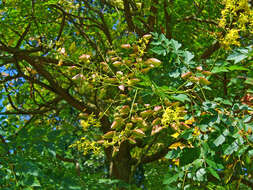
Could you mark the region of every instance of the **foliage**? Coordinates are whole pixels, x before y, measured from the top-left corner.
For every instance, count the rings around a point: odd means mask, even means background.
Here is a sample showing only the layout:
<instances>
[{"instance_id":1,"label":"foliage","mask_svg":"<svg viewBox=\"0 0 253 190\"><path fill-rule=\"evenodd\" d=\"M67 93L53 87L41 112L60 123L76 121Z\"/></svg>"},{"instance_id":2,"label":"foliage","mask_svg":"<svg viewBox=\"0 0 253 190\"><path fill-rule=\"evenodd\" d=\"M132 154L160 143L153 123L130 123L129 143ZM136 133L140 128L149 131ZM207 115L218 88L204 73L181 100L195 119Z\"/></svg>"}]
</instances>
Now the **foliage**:
<instances>
[{"instance_id":1,"label":"foliage","mask_svg":"<svg viewBox=\"0 0 253 190\"><path fill-rule=\"evenodd\" d=\"M125 0L113 1L109 0L85 1L51 0L45 1L8 0L0 2L0 87L1 91L0 110L0 189L170 189L250 189L252 185L253 136L252 131L253 97L252 38L252 2L244 0L209 1Z\"/></svg>"}]
</instances>

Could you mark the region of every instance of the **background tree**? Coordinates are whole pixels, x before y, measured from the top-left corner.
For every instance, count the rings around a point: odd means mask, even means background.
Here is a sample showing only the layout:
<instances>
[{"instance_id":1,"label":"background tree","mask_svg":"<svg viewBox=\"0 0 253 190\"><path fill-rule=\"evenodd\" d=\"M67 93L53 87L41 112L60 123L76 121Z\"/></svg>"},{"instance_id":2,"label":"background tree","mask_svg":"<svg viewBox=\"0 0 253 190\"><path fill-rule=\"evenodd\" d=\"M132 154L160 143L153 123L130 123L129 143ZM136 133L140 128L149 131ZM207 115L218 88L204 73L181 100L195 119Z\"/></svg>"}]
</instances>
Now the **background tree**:
<instances>
[{"instance_id":1,"label":"background tree","mask_svg":"<svg viewBox=\"0 0 253 190\"><path fill-rule=\"evenodd\" d=\"M243 189L252 187L252 94L252 40L253 22L252 5L247 0L207 1L140 0L58 1L27 1L0 1L0 24L1 112L0 138L1 188L37 189L84 189L125 188L131 184L133 189L144 185L148 188L211 189L215 186L224 189L234 187ZM164 179L158 178L161 174L165 175ZM147 179L143 180L144 174Z\"/></svg>"}]
</instances>

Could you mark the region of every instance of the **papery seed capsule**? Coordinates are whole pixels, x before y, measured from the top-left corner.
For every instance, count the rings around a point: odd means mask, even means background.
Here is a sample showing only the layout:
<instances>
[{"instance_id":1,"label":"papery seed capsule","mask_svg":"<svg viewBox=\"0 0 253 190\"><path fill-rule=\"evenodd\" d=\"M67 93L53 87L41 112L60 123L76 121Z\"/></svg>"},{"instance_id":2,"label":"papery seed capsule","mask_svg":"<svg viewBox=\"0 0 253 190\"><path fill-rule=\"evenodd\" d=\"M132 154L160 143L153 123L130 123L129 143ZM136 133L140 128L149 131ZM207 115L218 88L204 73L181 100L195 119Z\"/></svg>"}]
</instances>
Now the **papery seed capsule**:
<instances>
[{"instance_id":1,"label":"papery seed capsule","mask_svg":"<svg viewBox=\"0 0 253 190\"><path fill-rule=\"evenodd\" d=\"M114 67L119 67L123 65L123 63L119 61L116 61L112 63Z\"/></svg>"},{"instance_id":2,"label":"papery seed capsule","mask_svg":"<svg viewBox=\"0 0 253 190\"><path fill-rule=\"evenodd\" d=\"M202 74L207 75L205 76L209 76L213 74L209 71L202 71Z\"/></svg>"},{"instance_id":3,"label":"papery seed capsule","mask_svg":"<svg viewBox=\"0 0 253 190\"><path fill-rule=\"evenodd\" d=\"M133 126L133 124L131 123L127 123L126 126L127 129L131 129Z\"/></svg>"},{"instance_id":4,"label":"papery seed capsule","mask_svg":"<svg viewBox=\"0 0 253 190\"><path fill-rule=\"evenodd\" d=\"M131 45L129 44L123 44L122 43L121 48L126 49L132 48L131 47Z\"/></svg>"},{"instance_id":5,"label":"papery seed capsule","mask_svg":"<svg viewBox=\"0 0 253 190\"><path fill-rule=\"evenodd\" d=\"M109 139L113 137L114 136L116 132L114 131L110 131L105 134L103 136L104 139Z\"/></svg>"},{"instance_id":6,"label":"papery seed capsule","mask_svg":"<svg viewBox=\"0 0 253 190\"><path fill-rule=\"evenodd\" d=\"M197 68L196 66L196 70L201 71L203 70L202 66L198 66Z\"/></svg>"},{"instance_id":7,"label":"papery seed capsule","mask_svg":"<svg viewBox=\"0 0 253 190\"><path fill-rule=\"evenodd\" d=\"M153 111L151 110L146 110L142 112L141 111L140 116L144 118L148 117L153 114Z\"/></svg>"},{"instance_id":8,"label":"papery seed capsule","mask_svg":"<svg viewBox=\"0 0 253 190\"><path fill-rule=\"evenodd\" d=\"M80 56L79 59L82 60L87 60L91 58L91 55L88 54L84 54Z\"/></svg>"},{"instance_id":9,"label":"papery seed capsule","mask_svg":"<svg viewBox=\"0 0 253 190\"><path fill-rule=\"evenodd\" d=\"M112 55L116 53L114 50L109 50L107 53L107 54Z\"/></svg>"},{"instance_id":10,"label":"papery seed capsule","mask_svg":"<svg viewBox=\"0 0 253 190\"><path fill-rule=\"evenodd\" d=\"M131 121L134 123L140 123L144 120L140 117L132 117Z\"/></svg>"},{"instance_id":11,"label":"papery seed capsule","mask_svg":"<svg viewBox=\"0 0 253 190\"><path fill-rule=\"evenodd\" d=\"M122 59L119 57L113 57L112 56L111 61L115 61L120 60Z\"/></svg>"},{"instance_id":12,"label":"papery seed capsule","mask_svg":"<svg viewBox=\"0 0 253 190\"><path fill-rule=\"evenodd\" d=\"M155 113L156 112L162 109L162 106L155 106L154 109Z\"/></svg>"},{"instance_id":13,"label":"papery seed capsule","mask_svg":"<svg viewBox=\"0 0 253 190\"><path fill-rule=\"evenodd\" d=\"M166 128L164 128L159 125L155 125L152 129L151 136L152 136L160 132L164 129Z\"/></svg>"},{"instance_id":14,"label":"papery seed capsule","mask_svg":"<svg viewBox=\"0 0 253 190\"><path fill-rule=\"evenodd\" d=\"M185 79L191 76L192 74L192 72L188 72L183 74L182 73L181 78Z\"/></svg>"},{"instance_id":15,"label":"papery seed capsule","mask_svg":"<svg viewBox=\"0 0 253 190\"><path fill-rule=\"evenodd\" d=\"M130 78L127 82L128 85L131 86L136 84L141 81L139 80L141 79L135 78L131 79Z\"/></svg>"},{"instance_id":16,"label":"papery seed capsule","mask_svg":"<svg viewBox=\"0 0 253 190\"><path fill-rule=\"evenodd\" d=\"M124 106L119 110L120 114L124 115L129 113L130 109L131 108L127 105Z\"/></svg>"},{"instance_id":17,"label":"papery seed capsule","mask_svg":"<svg viewBox=\"0 0 253 190\"><path fill-rule=\"evenodd\" d=\"M200 84L209 85L211 84L211 82L207 80L207 79L203 77L199 77L200 81L199 79Z\"/></svg>"},{"instance_id":18,"label":"papery seed capsule","mask_svg":"<svg viewBox=\"0 0 253 190\"><path fill-rule=\"evenodd\" d=\"M125 90L125 86L123 85L119 85L118 88L122 91L124 91Z\"/></svg>"},{"instance_id":19,"label":"papery seed capsule","mask_svg":"<svg viewBox=\"0 0 253 190\"><path fill-rule=\"evenodd\" d=\"M193 76L189 78L191 79L190 80L193 82L199 82L199 78Z\"/></svg>"},{"instance_id":20,"label":"papery seed capsule","mask_svg":"<svg viewBox=\"0 0 253 190\"><path fill-rule=\"evenodd\" d=\"M146 73L152 68L147 67L149 68L145 68L140 71L145 74Z\"/></svg>"},{"instance_id":21,"label":"papery seed capsule","mask_svg":"<svg viewBox=\"0 0 253 190\"><path fill-rule=\"evenodd\" d=\"M136 140L134 140L134 139L129 137L128 140L131 144L136 144Z\"/></svg>"},{"instance_id":22,"label":"papery seed capsule","mask_svg":"<svg viewBox=\"0 0 253 190\"><path fill-rule=\"evenodd\" d=\"M141 38L146 39L147 39L147 40L151 38L153 36L150 34L146 34Z\"/></svg>"},{"instance_id":23,"label":"papery seed capsule","mask_svg":"<svg viewBox=\"0 0 253 190\"><path fill-rule=\"evenodd\" d=\"M154 126L160 124L161 122L161 118L156 118L156 119L152 121L152 125Z\"/></svg>"},{"instance_id":24,"label":"papery seed capsule","mask_svg":"<svg viewBox=\"0 0 253 190\"><path fill-rule=\"evenodd\" d=\"M157 67L158 66L161 64L161 61L155 58L149 58L149 59L145 61L145 64L149 65L153 65Z\"/></svg>"},{"instance_id":25,"label":"papery seed capsule","mask_svg":"<svg viewBox=\"0 0 253 190\"><path fill-rule=\"evenodd\" d=\"M134 136L139 137L144 137L145 135L145 133L140 129L134 129L132 132Z\"/></svg>"}]
</instances>

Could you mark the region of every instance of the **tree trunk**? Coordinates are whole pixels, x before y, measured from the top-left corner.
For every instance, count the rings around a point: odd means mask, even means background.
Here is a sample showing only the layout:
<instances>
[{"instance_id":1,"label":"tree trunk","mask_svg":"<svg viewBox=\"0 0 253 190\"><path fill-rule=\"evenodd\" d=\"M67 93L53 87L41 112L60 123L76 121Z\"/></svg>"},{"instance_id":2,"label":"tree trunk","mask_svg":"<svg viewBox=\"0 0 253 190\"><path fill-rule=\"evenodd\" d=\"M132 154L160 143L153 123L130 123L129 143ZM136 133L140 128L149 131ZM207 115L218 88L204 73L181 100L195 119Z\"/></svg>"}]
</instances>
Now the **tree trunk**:
<instances>
[{"instance_id":1,"label":"tree trunk","mask_svg":"<svg viewBox=\"0 0 253 190\"><path fill-rule=\"evenodd\" d=\"M131 167L132 161L130 153L130 147L128 142L122 142L120 146L119 150L116 155L112 158L112 160L110 164L110 174L112 178L118 179L128 183L130 182L131 171Z\"/></svg>"}]
</instances>

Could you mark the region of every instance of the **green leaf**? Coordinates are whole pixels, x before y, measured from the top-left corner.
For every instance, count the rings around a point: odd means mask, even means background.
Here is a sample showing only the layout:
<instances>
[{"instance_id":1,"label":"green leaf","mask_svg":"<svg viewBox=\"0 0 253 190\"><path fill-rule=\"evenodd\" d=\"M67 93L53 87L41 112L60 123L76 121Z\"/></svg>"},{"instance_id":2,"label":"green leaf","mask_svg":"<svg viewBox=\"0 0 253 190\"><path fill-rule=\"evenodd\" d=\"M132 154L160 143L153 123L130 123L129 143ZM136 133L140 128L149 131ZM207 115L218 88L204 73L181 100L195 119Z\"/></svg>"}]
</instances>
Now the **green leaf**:
<instances>
[{"instance_id":1,"label":"green leaf","mask_svg":"<svg viewBox=\"0 0 253 190\"><path fill-rule=\"evenodd\" d=\"M179 164L180 162L180 166L184 166L191 163L195 160L199 158L200 154L200 149L198 148L184 148L179 159L180 160Z\"/></svg>"},{"instance_id":2,"label":"green leaf","mask_svg":"<svg viewBox=\"0 0 253 190\"><path fill-rule=\"evenodd\" d=\"M248 71L250 70L245 67L236 65L233 65L226 68L230 69L228 70L235 71Z\"/></svg>"},{"instance_id":3,"label":"green leaf","mask_svg":"<svg viewBox=\"0 0 253 190\"><path fill-rule=\"evenodd\" d=\"M190 100L186 94L180 94L172 96L171 96L173 99L183 102L187 101L190 102Z\"/></svg>"},{"instance_id":4,"label":"green leaf","mask_svg":"<svg viewBox=\"0 0 253 190\"><path fill-rule=\"evenodd\" d=\"M239 53L235 53L233 54L229 56L228 56L227 60L232 60L236 63L237 63L243 60L249 56Z\"/></svg>"},{"instance_id":5,"label":"green leaf","mask_svg":"<svg viewBox=\"0 0 253 190\"><path fill-rule=\"evenodd\" d=\"M218 174L213 168L209 167L207 168L211 174L219 180L220 180L220 178Z\"/></svg>"},{"instance_id":6,"label":"green leaf","mask_svg":"<svg viewBox=\"0 0 253 190\"><path fill-rule=\"evenodd\" d=\"M161 46L156 46L152 48L151 51L159 55L163 55L167 53L166 52L165 48L164 48Z\"/></svg>"},{"instance_id":7,"label":"green leaf","mask_svg":"<svg viewBox=\"0 0 253 190\"><path fill-rule=\"evenodd\" d=\"M218 146L224 143L225 139L224 135L221 135L219 136L215 139L213 143L216 145L214 146Z\"/></svg>"},{"instance_id":8,"label":"green leaf","mask_svg":"<svg viewBox=\"0 0 253 190\"><path fill-rule=\"evenodd\" d=\"M177 51L181 46L181 44L176 41L174 39L170 40L170 41L172 45L172 48Z\"/></svg>"},{"instance_id":9,"label":"green leaf","mask_svg":"<svg viewBox=\"0 0 253 190\"><path fill-rule=\"evenodd\" d=\"M176 174L171 176L171 174L167 174L169 175L165 175L165 177L163 181L163 184L171 184L171 183L176 181L178 179L179 175L180 174Z\"/></svg>"},{"instance_id":10,"label":"green leaf","mask_svg":"<svg viewBox=\"0 0 253 190\"><path fill-rule=\"evenodd\" d=\"M187 51L184 52L185 62L188 63L194 58L194 56L191 52Z\"/></svg>"},{"instance_id":11,"label":"green leaf","mask_svg":"<svg viewBox=\"0 0 253 190\"><path fill-rule=\"evenodd\" d=\"M247 78L244 83L246 84L253 85L253 78Z\"/></svg>"},{"instance_id":12,"label":"green leaf","mask_svg":"<svg viewBox=\"0 0 253 190\"><path fill-rule=\"evenodd\" d=\"M204 180L204 176L206 173L205 168L201 168L196 172L196 176L199 181L203 181Z\"/></svg>"},{"instance_id":13,"label":"green leaf","mask_svg":"<svg viewBox=\"0 0 253 190\"><path fill-rule=\"evenodd\" d=\"M28 176L30 177L26 177L24 181L24 185L32 187L40 187L41 185L39 181L36 177L32 176Z\"/></svg>"},{"instance_id":14,"label":"green leaf","mask_svg":"<svg viewBox=\"0 0 253 190\"><path fill-rule=\"evenodd\" d=\"M234 152L237 151L239 147L237 142L235 141L227 147L224 152L225 155L230 155Z\"/></svg>"},{"instance_id":15,"label":"green leaf","mask_svg":"<svg viewBox=\"0 0 253 190\"><path fill-rule=\"evenodd\" d=\"M214 67L211 72L214 73L220 73L224 72L228 72L230 71L226 68L228 67Z\"/></svg>"}]
</instances>

